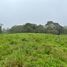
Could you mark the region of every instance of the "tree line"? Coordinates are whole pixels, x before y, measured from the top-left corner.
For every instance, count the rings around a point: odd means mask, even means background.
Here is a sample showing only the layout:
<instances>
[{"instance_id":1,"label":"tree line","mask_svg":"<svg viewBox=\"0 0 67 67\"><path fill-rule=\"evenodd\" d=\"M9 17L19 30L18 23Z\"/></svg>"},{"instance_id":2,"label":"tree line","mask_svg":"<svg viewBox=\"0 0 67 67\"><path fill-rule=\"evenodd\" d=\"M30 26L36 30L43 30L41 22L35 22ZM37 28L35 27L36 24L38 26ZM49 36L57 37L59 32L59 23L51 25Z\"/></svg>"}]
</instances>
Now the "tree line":
<instances>
[{"instance_id":1,"label":"tree line","mask_svg":"<svg viewBox=\"0 0 67 67\"><path fill-rule=\"evenodd\" d=\"M3 30L2 32L1 27L0 25L0 34L1 32L8 33L42 33L55 34L59 34L57 35L62 34L67 34L67 27L64 27L59 24L52 21L48 21L46 25L36 25L38 24L27 23L23 25L16 25L10 28L11 29Z\"/></svg>"}]
</instances>

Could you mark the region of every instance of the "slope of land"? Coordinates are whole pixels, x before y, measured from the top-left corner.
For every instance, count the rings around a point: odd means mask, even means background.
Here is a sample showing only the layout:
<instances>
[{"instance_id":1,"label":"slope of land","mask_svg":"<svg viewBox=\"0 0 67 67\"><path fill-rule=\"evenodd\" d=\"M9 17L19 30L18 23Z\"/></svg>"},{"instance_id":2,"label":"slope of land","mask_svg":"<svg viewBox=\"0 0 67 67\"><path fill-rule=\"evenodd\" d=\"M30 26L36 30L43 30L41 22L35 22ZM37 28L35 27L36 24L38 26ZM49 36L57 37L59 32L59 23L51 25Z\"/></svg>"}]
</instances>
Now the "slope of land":
<instances>
[{"instance_id":1,"label":"slope of land","mask_svg":"<svg viewBox=\"0 0 67 67\"><path fill-rule=\"evenodd\" d=\"M30 33L26 34L26 33L21 34L17 33L19 34L0 34L0 67L67 67L67 35L61 35L57 36L59 35L44 34L40 34Z\"/></svg>"}]
</instances>

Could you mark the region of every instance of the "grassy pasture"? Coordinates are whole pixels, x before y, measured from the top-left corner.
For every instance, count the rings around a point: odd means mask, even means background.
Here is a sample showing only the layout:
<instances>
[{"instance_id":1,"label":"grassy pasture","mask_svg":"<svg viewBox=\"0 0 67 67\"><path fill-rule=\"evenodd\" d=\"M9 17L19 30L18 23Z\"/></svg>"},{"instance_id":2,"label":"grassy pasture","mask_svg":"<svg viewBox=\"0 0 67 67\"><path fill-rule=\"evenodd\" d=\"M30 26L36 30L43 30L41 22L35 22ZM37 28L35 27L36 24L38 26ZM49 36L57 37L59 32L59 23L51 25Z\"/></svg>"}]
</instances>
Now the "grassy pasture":
<instances>
[{"instance_id":1,"label":"grassy pasture","mask_svg":"<svg viewBox=\"0 0 67 67\"><path fill-rule=\"evenodd\" d=\"M32 33L19 33L17 34L0 34L0 67L67 67L67 35L61 35L57 36L59 35L44 34L40 34L36 33L38 34Z\"/></svg>"}]
</instances>

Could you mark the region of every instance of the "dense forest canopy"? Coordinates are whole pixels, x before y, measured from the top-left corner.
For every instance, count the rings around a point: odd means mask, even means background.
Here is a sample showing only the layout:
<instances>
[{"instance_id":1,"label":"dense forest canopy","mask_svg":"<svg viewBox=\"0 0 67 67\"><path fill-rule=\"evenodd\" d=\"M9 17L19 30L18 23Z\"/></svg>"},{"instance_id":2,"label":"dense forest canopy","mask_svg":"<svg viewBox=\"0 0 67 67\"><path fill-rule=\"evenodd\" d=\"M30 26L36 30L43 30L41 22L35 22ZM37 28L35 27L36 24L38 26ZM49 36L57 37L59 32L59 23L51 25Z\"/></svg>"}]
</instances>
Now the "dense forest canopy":
<instances>
[{"instance_id":1,"label":"dense forest canopy","mask_svg":"<svg viewBox=\"0 0 67 67\"><path fill-rule=\"evenodd\" d=\"M40 25L29 23L27 23L23 25L16 25L10 28L11 29L4 30L4 28L2 32L2 28L1 30L2 26L0 26L0 34L1 32L12 33L44 33L55 34L59 34L57 35L62 34L67 34L67 27L64 27L62 26L58 23L56 23L52 21L48 21L46 25Z\"/></svg>"}]
</instances>

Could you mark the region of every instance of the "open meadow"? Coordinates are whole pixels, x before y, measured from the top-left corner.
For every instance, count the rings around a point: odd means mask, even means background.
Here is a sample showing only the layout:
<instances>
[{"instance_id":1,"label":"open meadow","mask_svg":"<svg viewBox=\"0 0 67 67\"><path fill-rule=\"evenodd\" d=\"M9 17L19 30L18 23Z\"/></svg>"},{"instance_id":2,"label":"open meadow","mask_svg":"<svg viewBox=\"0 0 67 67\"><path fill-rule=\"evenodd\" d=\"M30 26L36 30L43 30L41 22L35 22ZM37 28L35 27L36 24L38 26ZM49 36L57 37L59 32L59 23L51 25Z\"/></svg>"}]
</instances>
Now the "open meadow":
<instances>
[{"instance_id":1,"label":"open meadow","mask_svg":"<svg viewBox=\"0 0 67 67\"><path fill-rule=\"evenodd\" d=\"M0 67L67 67L67 35L57 35L47 34L43 34L35 33L37 34L33 33L18 33L16 34L0 34Z\"/></svg>"}]
</instances>

